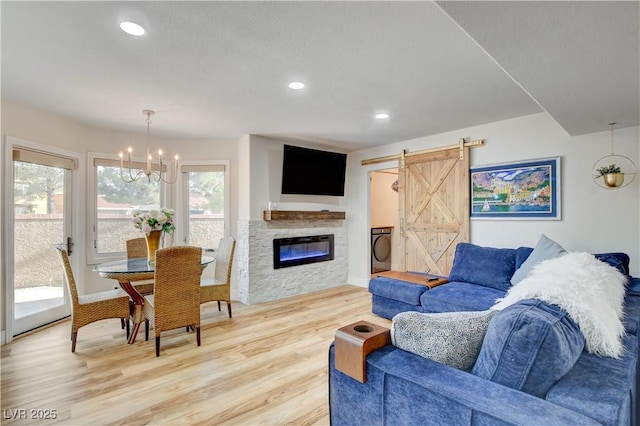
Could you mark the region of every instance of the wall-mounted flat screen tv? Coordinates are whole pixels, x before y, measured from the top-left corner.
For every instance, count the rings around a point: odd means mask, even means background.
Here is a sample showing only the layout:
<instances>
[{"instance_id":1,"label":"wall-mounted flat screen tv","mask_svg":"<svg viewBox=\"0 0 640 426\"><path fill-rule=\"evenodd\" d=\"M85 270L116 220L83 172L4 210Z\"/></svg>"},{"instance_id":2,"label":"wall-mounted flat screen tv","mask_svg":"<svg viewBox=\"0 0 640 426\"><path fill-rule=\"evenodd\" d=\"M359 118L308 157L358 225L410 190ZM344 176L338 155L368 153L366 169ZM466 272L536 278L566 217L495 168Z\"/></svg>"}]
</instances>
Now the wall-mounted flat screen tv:
<instances>
[{"instance_id":1,"label":"wall-mounted flat screen tv","mask_svg":"<svg viewBox=\"0 0 640 426\"><path fill-rule=\"evenodd\" d=\"M282 194L317 195L344 196L344 191L346 168L346 154L306 148L289 145L284 145L284 149L282 181Z\"/></svg>"}]
</instances>

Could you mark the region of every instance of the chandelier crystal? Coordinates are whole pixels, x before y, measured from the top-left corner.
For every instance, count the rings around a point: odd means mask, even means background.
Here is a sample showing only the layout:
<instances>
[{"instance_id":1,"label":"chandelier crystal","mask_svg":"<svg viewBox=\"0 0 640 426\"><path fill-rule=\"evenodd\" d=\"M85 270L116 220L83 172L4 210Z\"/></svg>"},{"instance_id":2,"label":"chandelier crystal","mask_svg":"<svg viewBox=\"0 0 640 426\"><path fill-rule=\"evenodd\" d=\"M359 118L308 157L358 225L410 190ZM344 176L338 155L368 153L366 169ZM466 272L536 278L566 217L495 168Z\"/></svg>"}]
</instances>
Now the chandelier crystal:
<instances>
[{"instance_id":1,"label":"chandelier crystal","mask_svg":"<svg viewBox=\"0 0 640 426\"><path fill-rule=\"evenodd\" d=\"M156 113L151 110L143 110L143 114L147 117L146 121L147 125L147 152L145 169L134 173L133 170L137 169L132 161L133 148L130 145L127 150L127 166L128 172L125 173L125 163L123 151L119 152L120 164L120 178L126 183L130 183L138 181L143 176L147 176L149 183L153 179L158 182L162 181L167 184L171 184L175 182L177 178L178 159L178 155L175 155L172 166L174 173L173 180L168 180L165 171L163 177L163 153L162 149L158 149L158 158L157 169L154 167L153 158L150 151L150 125L151 121L150 117Z\"/></svg>"}]
</instances>

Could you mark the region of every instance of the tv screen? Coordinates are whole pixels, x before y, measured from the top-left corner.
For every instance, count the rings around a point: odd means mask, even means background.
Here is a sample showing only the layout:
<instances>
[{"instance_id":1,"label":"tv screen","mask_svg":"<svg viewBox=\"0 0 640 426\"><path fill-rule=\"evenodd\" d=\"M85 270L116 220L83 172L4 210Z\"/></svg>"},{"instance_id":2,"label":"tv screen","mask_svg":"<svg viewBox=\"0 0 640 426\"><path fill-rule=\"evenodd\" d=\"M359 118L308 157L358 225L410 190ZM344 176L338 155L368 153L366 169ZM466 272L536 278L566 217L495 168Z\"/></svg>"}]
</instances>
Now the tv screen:
<instances>
[{"instance_id":1,"label":"tv screen","mask_svg":"<svg viewBox=\"0 0 640 426\"><path fill-rule=\"evenodd\" d=\"M346 154L325 151L288 145L284 145L283 169L282 178L282 194L317 195L343 196L346 170Z\"/></svg>"}]
</instances>

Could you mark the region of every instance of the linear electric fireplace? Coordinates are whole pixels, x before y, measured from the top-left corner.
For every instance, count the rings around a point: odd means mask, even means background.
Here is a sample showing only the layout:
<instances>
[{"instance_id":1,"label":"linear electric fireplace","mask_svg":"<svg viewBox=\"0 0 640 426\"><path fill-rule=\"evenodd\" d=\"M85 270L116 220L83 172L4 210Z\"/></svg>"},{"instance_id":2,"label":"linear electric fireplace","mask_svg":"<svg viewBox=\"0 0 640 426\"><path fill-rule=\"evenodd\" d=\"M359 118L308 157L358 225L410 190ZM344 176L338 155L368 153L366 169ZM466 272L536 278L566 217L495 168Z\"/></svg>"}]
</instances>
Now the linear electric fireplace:
<instances>
[{"instance_id":1,"label":"linear electric fireplace","mask_svg":"<svg viewBox=\"0 0 640 426\"><path fill-rule=\"evenodd\" d=\"M273 239L274 269L282 268L305 264L333 260L334 258L334 234L324 235Z\"/></svg>"}]
</instances>

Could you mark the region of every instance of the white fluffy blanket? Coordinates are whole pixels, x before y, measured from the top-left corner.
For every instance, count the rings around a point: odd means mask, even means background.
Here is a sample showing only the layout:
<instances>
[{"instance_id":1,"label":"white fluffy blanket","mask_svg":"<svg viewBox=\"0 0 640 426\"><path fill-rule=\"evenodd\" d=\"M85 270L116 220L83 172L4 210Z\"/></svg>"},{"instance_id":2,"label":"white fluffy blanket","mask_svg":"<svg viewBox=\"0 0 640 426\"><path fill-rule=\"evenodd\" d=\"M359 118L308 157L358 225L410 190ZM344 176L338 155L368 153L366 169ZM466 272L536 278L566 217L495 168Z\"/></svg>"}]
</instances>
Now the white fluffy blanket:
<instances>
[{"instance_id":1,"label":"white fluffy blanket","mask_svg":"<svg viewBox=\"0 0 640 426\"><path fill-rule=\"evenodd\" d=\"M520 300L531 298L542 300L548 303L557 305L564 309L580 328L585 338L587 350L597 355L617 358L623 353L622 337L625 331L622 321L623 317L623 305L627 278L615 268L598 260L590 253L572 252L559 257L541 262L534 267L528 276L508 291L505 297L500 299L491 309L500 310Z\"/></svg>"}]
</instances>

